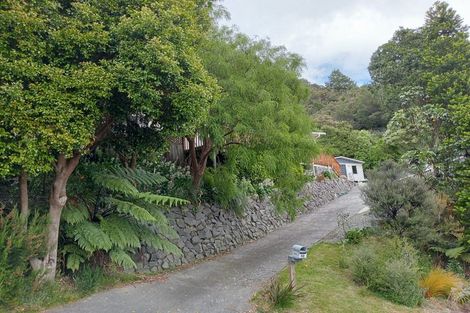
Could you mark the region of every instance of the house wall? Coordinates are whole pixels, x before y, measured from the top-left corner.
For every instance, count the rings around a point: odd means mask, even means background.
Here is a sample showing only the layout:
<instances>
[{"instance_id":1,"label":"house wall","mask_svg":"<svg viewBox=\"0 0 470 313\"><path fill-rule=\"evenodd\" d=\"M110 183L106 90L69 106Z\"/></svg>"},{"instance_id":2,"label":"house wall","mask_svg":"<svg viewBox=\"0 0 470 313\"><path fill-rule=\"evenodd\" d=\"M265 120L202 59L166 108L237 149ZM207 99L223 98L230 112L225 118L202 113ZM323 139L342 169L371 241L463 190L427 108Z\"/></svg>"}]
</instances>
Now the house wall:
<instances>
[{"instance_id":1,"label":"house wall","mask_svg":"<svg viewBox=\"0 0 470 313\"><path fill-rule=\"evenodd\" d=\"M364 173L362 164L344 164L345 168L346 166L346 171L348 180L360 182L365 181ZM352 166L356 166L357 170L357 174L355 174L354 175Z\"/></svg>"}]
</instances>

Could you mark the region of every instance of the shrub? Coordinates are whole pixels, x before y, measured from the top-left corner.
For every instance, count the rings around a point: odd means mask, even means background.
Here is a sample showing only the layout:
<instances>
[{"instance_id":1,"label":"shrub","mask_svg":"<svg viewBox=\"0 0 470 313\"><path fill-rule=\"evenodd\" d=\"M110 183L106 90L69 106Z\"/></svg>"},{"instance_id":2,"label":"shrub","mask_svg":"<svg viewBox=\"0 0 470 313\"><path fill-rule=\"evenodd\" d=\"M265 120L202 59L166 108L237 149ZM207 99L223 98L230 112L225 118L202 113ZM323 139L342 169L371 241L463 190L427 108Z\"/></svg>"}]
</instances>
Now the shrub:
<instances>
[{"instance_id":1,"label":"shrub","mask_svg":"<svg viewBox=\"0 0 470 313\"><path fill-rule=\"evenodd\" d=\"M368 183L362 190L362 194L366 203L371 209L372 214L377 218L383 227L398 235L410 238L414 245L423 251L427 251L432 247L448 247L451 241L455 240L454 232L455 226L452 222L452 218L447 209L439 206L440 200L430 189L423 178L412 175L404 166L391 162L384 162L381 167L368 173Z\"/></svg>"},{"instance_id":2,"label":"shrub","mask_svg":"<svg viewBox=\"0 0 470 313\"><path fill-rule=\"evenodd\" d=\"M182 167L170 161L159 160L146 166L151 172L155 172L159 174L166 179L157 185L157 190L155 191L159 194L163 194L175 197L187 198L188 196L192 196L193 188L192 183L192 179L188 167Z\"/></svg>"},{"instance_id":3,"label":"shrub","mask_svg":"<svg viewBox=\"0 0 470 313\"><path fill-rule=\"evenodd\" d=\"M372 238L363 242L356 248L351 257L349 263L353 278L355 282L365 285L369 289L394 302L412 307L420 304L423 298L423 294L419 284L420 271L418 265L419 261L418 256L416 251L406 240L394 238L390 239L380 239Z\"/></svg>"},{"instance_id":4,"label":"shrub","mask_svg":"<svg viewBox=\"0 0 470 313\"><path fill-rule=\"evenodd\" d=\"M368 235L369 231L368 229L359 229L355 228L347 231L345 237L346 242L350 244L359 244L363 239L365 237Z\"/></svg>"},{"instance_id":5,"label":"shrub","mask_svg":"<svg viewBox=\"0 0 470 313\"><path fill-rule=\"evenodd\" d=\"M323 176L327 179L332 179L334 178L334 174L333 173L329 171L325 171L324 173L323 171Z\"/></svg>"},{"instance_id":6,"label":"shrub","mask_svg":"<svg viewBox=\"0 0 470 313\"><path fill-rule=\"evenodd\" d=\"M383 267L379 267L379 275L373 285L374 289L385 298L393 302L411 307L421 304L423 296L423 292L418 283L419 281L419 273L416 268L408 264L406 258L401 258L397 259L391 260L385 262Z\"/></svg>"},{"instance_id":7,"label":"shrub","mask_svg":"<svg viewBox=\"0 0 470 313\"><path fill-rule=\"evenodd\" d=\"M86 294L94 291L98 289L98 288L102 283L105 277L102 269L98 267L93 267L87 264L78 271L74 277L75 285L77 289L81 292Z\"/></svg>"},{"instance_id":8,"label":"shrub","mask_svg":"<svg viewBox=\"0 0 470 313\"><path fill-rule=\"evenodd\" d=\"M425 291L425 297L428 298L442 296L446 297L450 295L452 289L459 287L462 283L461 279L455 274L444 270L439 268L435 268L430 272L421 280L420 285Z\"/></svg>"},{"instance_id":9,"label":"shrub","mask_svg":"<svg viewBox=\"0 0 470 313\"><path fill-rule=\"evenodd\" d=\"M239 214L243 212L248 205L248 199L249 195L255 193L255 190L248 179L238 179L236 174L232 173L226 167L219 167L216 169L211 169L207 170L204 176L204 182L203 186L205 190L205 194L209 201L213 201L219 204L223 208L232 210Z\"/></svg>"},{"instance_id":10,"label":"shrub","mask_svg":"<svg viewBox=\"0 0 470 313\"><path fill-rule=\"evenodd\" d=\"M44 232L43 224L38 220L37 216L33 217L28 229L15 209L5 216L0 209L0 305L7 305L16 298L24 290L26 285L32 284L32 279L31 270L29 264L29 259L38 255L39 251L43 251L42 249L44 242Z\"/></svg>"},{"instance_id":11,"label":"shrub","mask_svg":"<svg viewBox=\"0 0 470 313\"><path fill-rule=\"evenodd\" d=\"M267 289L267 297L269 302L273 307L282 308L290 306L297 297L300 296L299 289L300 291L301 287L294 288L291 283L283 284L278 278L274 278L270 283Z\"/></svg>"}]
</instances>

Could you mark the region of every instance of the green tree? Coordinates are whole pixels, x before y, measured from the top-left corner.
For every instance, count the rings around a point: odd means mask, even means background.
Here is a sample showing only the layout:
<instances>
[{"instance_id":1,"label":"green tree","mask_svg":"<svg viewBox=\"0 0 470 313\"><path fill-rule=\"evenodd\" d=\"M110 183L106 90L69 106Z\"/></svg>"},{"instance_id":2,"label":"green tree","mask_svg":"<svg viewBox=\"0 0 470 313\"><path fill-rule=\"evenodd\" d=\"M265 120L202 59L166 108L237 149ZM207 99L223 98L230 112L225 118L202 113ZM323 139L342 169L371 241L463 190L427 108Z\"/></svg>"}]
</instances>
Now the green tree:
<instances>
[{"instance_id":1,"label":"green tree","mask_svg":"<svg viewBox=\"0 0 470 313\"><path fill-rule=\"evenodd\" d=\"M254 41L243 35L225 29L216 33L204 48L203 53L206 66L211 74L216 77L222 89L222 95L211 110L209 122L198 131L205 139L201 154L197 157L192 138L188 138L192 157L191 164L195 186L199 183L209 156L221 153L226 157L225 165L240 178L245 177L255 183L272 178L282 197L295 196L295 192L303 183L301 163L309 161L315 151L314 143L311 137L311 122L303 106L308 94L307 86L299 78L302 61L299 56L287 52L284 48L271 46L268 41Z\"/></svg>"},{"instance_id":2,"label":"green tree","mask_svg":"<svg viewBox=\"0 0 470 313\"><path fill-rule=\"evenodd\" d=\"M433 165L438 184L456 199L458 211L462 214L461 220L464 225L468 225L468 149L469 143L468 138L470 102L468 96L470 88L470 62L470 43L468 39L468 27L464 24L462 19L447 3L437 1L426 13L425 23L422 27L412 30L399 29L391 41L380 47L373 55L369 69L375 85L388 91L388 106L403 109L396 112L388 127L387 137L401 143L403 155L413 163Z\"/></svg>"},{"instance_id":3,"label":"green tree","mask_svg":"<svg viewBox=\"0 0 470 313\"><path fill-rule=\"evenodd\" d=\"M356 83L350 78L342 73L339 69L334 69L329 76L328 80L325 84L326 87L336 91L343 91L352 89L356 87L357 87Z\"/></svg>"},{"instance_id":4,"label":"green tree","mask_svg":"<svg viewBox=\"0 0 470 313\"><path fill-rule=\"evenodd\" d=\"M47 251L43 260L36 260L34 266L45 270L47 279L54 279L57 262L57 249L61 213L67 202L67 182L83 155L94 149L108 134L113 126L129 119L137 120L141 128L150 128L154 131L182 132L195 127L204 120L216 89L215 82L204 69L194 49L210 24L209 14L211 1L169 1L149 2L143 0L125 4L119 1L86 1L82 2L37 0L33 3L6 1L0 5L2 20L0 24L0 89L1 93L0 110L2 143L0 147L2 168L2 175L17 175L18 170L33 172L53 170L54 176L49 197L49 222ZM15 147L17 141L21 142L20 147Z\"/></svg>"}]
</instances>

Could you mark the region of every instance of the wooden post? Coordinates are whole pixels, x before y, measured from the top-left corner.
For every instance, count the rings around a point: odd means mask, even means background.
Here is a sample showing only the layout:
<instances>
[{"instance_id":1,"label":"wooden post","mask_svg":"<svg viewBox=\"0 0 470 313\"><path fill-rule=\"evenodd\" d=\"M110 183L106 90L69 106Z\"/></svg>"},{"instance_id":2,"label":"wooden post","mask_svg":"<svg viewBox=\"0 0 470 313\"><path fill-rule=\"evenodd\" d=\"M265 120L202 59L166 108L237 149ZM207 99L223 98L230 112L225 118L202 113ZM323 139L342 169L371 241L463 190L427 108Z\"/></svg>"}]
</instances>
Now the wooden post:
<instances>
[{"instance_id":1,"label":"wooden post","mask_svg":"<svg viewBox=\"0 0 470 313\"><path fill-rule=\"evenodd\" d=\"M293 289L294 288L296 287L296 273L295 262L294 262L290 260L288 262L289 266L290 278L290 283Z\"/></svg>"}]
</instances>

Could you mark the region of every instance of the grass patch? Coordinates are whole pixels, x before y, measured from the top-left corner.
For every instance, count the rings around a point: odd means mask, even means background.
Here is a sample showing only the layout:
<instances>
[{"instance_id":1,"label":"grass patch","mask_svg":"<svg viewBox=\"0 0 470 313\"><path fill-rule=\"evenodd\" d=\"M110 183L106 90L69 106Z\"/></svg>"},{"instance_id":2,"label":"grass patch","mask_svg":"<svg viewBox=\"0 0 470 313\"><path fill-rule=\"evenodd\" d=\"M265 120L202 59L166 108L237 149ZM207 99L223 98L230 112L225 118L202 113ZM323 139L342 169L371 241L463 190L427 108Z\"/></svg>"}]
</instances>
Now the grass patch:
<instances>
[{"instance_id":1,"label":"grass patch","mask_svg":"<svg viewBox=\"0 0 470 313\"><path fill-rule=\"evenodd\" d=\"M365 287L358 286L353 281L348 269L345 268L343 256L349 254L351 246L344 246L337 244L329 244L323 243L313 246L309 251L309 257L305 260L297 265L297 285L302 286L302 297L292 302L290 306L285 308L273 308L269 303L266 296L266 292L262 291L256 295L254 300L260 313L275 312L304 313L371 313L384 312L391 313L414 312L422 312L418 308L413 309L400 305L394 304L374 294ZM283 270L279 276L280 281L284 283L288 283L288 270Z\"/></svg>"},{"instance_id":2,"label":"grass patch","mask_svg":"<svg viewBox=\"0 0 470 313\"><path fill-rule=\"evenodd\" d=\"M99 269L92 269L88 267L83 267L85 268L72 277L59 277L55 282L38 285L34 281L24 285L21 292L16 295L15 302L4 305L0 305L0 313L13 312L19 312L30 313L41 312L45 309L64 304L78 300L98 291L104 290L121 285L142 280L143 276L121 272L112 272L106 273Z\"/></svg>"}]
</instances>

